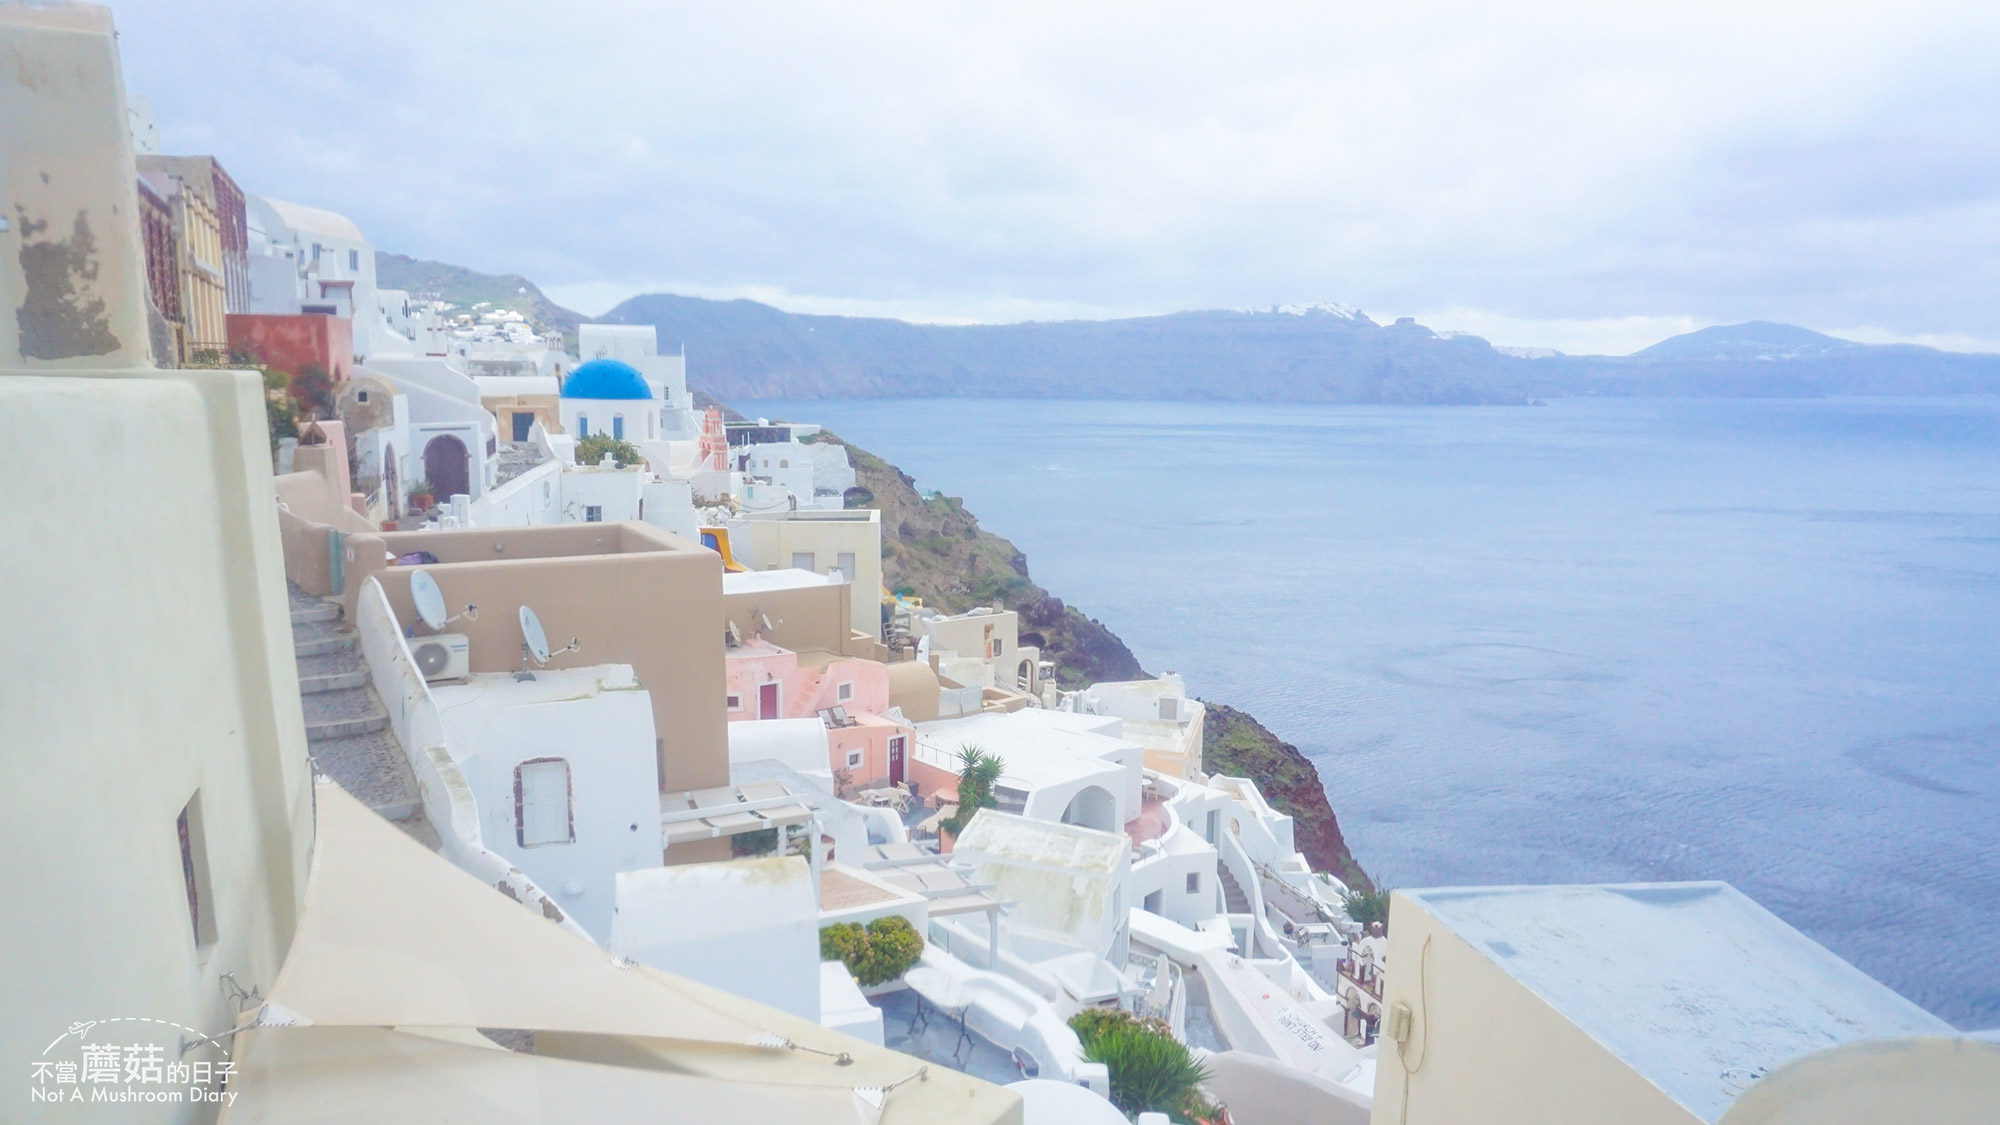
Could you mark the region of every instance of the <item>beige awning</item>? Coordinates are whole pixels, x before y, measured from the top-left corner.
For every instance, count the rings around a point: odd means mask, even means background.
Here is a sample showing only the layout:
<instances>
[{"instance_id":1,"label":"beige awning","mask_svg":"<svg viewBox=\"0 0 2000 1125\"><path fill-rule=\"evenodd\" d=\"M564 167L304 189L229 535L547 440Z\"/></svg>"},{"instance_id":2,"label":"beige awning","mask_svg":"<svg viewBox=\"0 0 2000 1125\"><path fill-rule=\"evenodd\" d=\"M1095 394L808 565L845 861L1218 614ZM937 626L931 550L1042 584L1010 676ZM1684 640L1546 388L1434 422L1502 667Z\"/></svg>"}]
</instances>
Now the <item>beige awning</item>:
<instances>
[{"instance_id":1,"label":"beige awning","mask_svg":"<svg viewBox=\"0 0 2000 1125\"><path fill-rule=\"evenodd\" d=\"M290 952L267 998L286 1011L319 1025L535 1028L744 1043L766 1028L693 998L676 979L617 958L525 908L424 848L334 784L317 786L317 837L304 910Z\"/></svg>"},{"instance_id":2,"label":"beige awning","mask_svg":"<svg viewBox=\"0 0 2000 1125\"><path fill-rule=\"evenodd\" d=\"M259 1028L237 1036L237 1071L229 1086L238 1097L220 1119L233 1125L339 1125L367 1121L429 1122L462 1121L493 1125L569 1125L574 1122L819 1122L870 1125L882 1120L867 1097L845 1087L756 1085L636 1067L603 1065L481 1047L388 1029L335 1027ZM894 1104L898 1090L880 1101Z\"/></svg>"},{"instance_id":3,"label":"beige awning","mask_svg":"<svg viewBox=\"0 0 2000 1125\"><path fill-rule=\"evenodd\" d=\"M317 785L317 830L304 907L292 945L255 1025L234 1040L236 1103L222 1114L225 1122L279 1125L351 1121L612 1122L780 1121L800 1125L910 1125L947 1119L972 1125L1021 1125L1021 1102L1015 1094L701 984L623 961L524 907L431 853L331 783ZM470 1028L532 1030L536 1055L485 1048Z\"/></svg>"}]
</instances>

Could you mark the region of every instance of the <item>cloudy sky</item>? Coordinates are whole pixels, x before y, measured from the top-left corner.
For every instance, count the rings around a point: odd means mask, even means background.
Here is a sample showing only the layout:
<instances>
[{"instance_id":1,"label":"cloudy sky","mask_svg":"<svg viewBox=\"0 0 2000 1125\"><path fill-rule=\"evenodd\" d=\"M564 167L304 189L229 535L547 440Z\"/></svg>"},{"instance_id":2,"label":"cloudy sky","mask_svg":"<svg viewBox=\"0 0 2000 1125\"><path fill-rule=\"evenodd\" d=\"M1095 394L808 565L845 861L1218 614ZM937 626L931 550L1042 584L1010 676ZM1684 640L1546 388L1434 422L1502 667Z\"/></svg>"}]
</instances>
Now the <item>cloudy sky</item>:
<instances>
[{"instance_id":1,"label":"cloudy sky","mask_svg":"<svg viewBox=\"0 0 2000 1125\"><path fill-rule=\"evenodd\" d=\"M593 314L638 291L753 297L789 309L950 321L1050 319L1323 301L1485 335L1499 343L1619 353L1701 325L1773 318L1857 338L2000 350L2000 4L1947 2L1625 3L1012 4L455 0L114 0L130 90L150 98L167 151L214 152L249 190L346 212L382 248L535 279L560 301Z\"/></svg>"}]
</instances>

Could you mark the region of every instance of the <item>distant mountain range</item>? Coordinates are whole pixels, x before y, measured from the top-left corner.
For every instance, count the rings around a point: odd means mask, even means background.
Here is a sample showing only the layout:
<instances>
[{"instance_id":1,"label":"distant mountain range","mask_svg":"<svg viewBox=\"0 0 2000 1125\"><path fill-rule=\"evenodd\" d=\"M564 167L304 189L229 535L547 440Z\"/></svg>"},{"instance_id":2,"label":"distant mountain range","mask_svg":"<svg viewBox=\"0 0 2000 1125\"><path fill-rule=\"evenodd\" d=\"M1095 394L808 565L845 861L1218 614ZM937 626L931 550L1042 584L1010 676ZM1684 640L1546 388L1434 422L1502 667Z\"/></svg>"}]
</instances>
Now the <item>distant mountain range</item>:
<instances>
[{"instance_id":1,"label":"distant mountain range","mask_svg":"<svg viewBox=\"0 0 2000 1125\"><path fill-rule=\"evenodd\" d=\"M2000 355L1951 353L1912 345L1867 346L1787 325L1756 322L1689 332L1625 357L1571 356L1531 349L1498 349L1476 335L1436 333L1406 317L1386 326L1340 306L1289 306L1265 310L1204 311L1102 321L1035 322L1000 325L930 325L888 319L792 314L749 300L718 301L661 294L634 297L596 320L656 326L662 349L687 348L690 381L722 400L876 397L1027 397L1466 404L1515 404L1571 395L1771 397L2000 393ZM572 331L581 316L553 304L523 277L500 278L393 255L378 255L378 278L467 305L464 295L516 308L547 326Z\"/></svg>"}]
</instances>

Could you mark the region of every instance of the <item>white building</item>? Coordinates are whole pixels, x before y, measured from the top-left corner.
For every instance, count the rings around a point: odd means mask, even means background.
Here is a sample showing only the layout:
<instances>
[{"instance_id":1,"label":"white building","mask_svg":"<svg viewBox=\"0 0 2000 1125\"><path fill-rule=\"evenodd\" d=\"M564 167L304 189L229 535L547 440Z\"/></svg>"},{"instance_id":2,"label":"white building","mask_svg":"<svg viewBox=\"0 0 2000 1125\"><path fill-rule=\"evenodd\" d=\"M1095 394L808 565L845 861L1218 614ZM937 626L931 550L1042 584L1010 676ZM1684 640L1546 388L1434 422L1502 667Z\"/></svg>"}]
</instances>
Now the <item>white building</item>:
<instances>
[{"instance_id":1,"label":"white building","mask_svg":"<svg viewBox=\"0 0 2000 1125\"><path fill-rule=\"evenodd\" d=\"M1003 773L994 790L1000 809L1041 821L1072 824L1115 833L1138 815L1142 801L1143 749L1118 735L1120 720L1036 709L984 713L917 724L918 762L954 774L959 770L960 748L974 746L1003 761Z\"/></svg>"},{"instance_id":2,"label":"white building","mask_svg":"<svg viewBox=\"0 0 2000 1125\"><path fill-rule=\"evenodd\" d=\"M249 237L250 312L260 314L293 315L312 312L352 318L354 354L364 362L378 355L418 355L414 342L394 329L382 313L377 291L374 248L353 221L335 212L246 193L246 219Z\"/></svg>"},{"instance_id":3,"label":"white building","mask_svg":"<svg viewBox=\"0 0 2000 1125\"><path fill-rule=\"evenodd\" d=\"M821 1016L821 978L818 930L819 908L813 875L803 858L778 856L630 871L618 875L618 911L609 949L644 964L691 978L816 1022Z\"/></svg>"},{"instance_id":4,"label":"white building","mask_svg":"<svg viewBox=\"0 0 2000 1125\"><path fill-rule=\"evenodd\" d=\"M581 324L578 329L578 351L581 362L578 372L600 358L616 361L636 370L649 386L659 407L658 432L626 440L694 441L700 424L686 385L686 355L663 355L658 353L656 328L646 325Z\"/></svg>"},{"instance_id":5,"label":"white building","mask_svg":"<svg viewBox=\"0 0 2000 1125\"><path fill-rule=\"evenodd\" d=\"M1205 708L1200 701L1187 696L1182 678L1170 671L1155 680L1097 683L1082 691L1065 696L1061 707L1081 713L1116 716L1124 719L1123 736L1146 747L1146 767L1177 778L1189 778L1199 771L1202 760Z\"/></svg>"},{"instance_id":6,"label":"white building","mask_svg":"<svg viewBox=\"0 0 2000 1125\"><path fill-rule=\"evenodd\" d=\"M637 368L617 359L592 359L581 364L566 377L561 386L559 411L562 428L578 441L596 434L635 444L661 440L662 405L654 389Z\"/></svg>"},{"instance_id":7,"label":"white building","mask_svg":"<svg viewBox=\"0 0 2000 1125\"><path fill-rule=\"evenodd\" d=\"M474 790L489 847L555 895L562 907L600 943L611 937L617 873L661 865L652 696L635 681L627 664L537 671L532 681L517 681L508 673L478 674L463 682L431 685L460 769Z\"/></svg>"}]
</instances>

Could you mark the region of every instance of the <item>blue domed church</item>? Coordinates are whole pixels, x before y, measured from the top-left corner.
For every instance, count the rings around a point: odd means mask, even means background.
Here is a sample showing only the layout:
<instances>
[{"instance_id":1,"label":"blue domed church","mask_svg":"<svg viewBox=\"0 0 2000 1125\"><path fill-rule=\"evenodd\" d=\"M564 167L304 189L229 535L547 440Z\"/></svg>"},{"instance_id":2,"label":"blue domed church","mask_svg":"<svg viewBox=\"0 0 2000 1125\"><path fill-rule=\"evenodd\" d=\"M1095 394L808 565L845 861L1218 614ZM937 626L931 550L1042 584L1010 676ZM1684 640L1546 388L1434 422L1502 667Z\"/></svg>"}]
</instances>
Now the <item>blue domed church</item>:
<instances>
[{"instance_id":1,"label":"blue domed church","mask_svg":"<svg viewBox=\"0 0 2000 1125\"><path fill-rule=\"evenodd\" d=\"M638 443L661 438L661 404L645 377L633 366L618 359L596 358L578 365L564 380L560 389L559 416L564 430L578 439L597 434L609 434L618 439Z\"/></svg>"}]
</instances>

